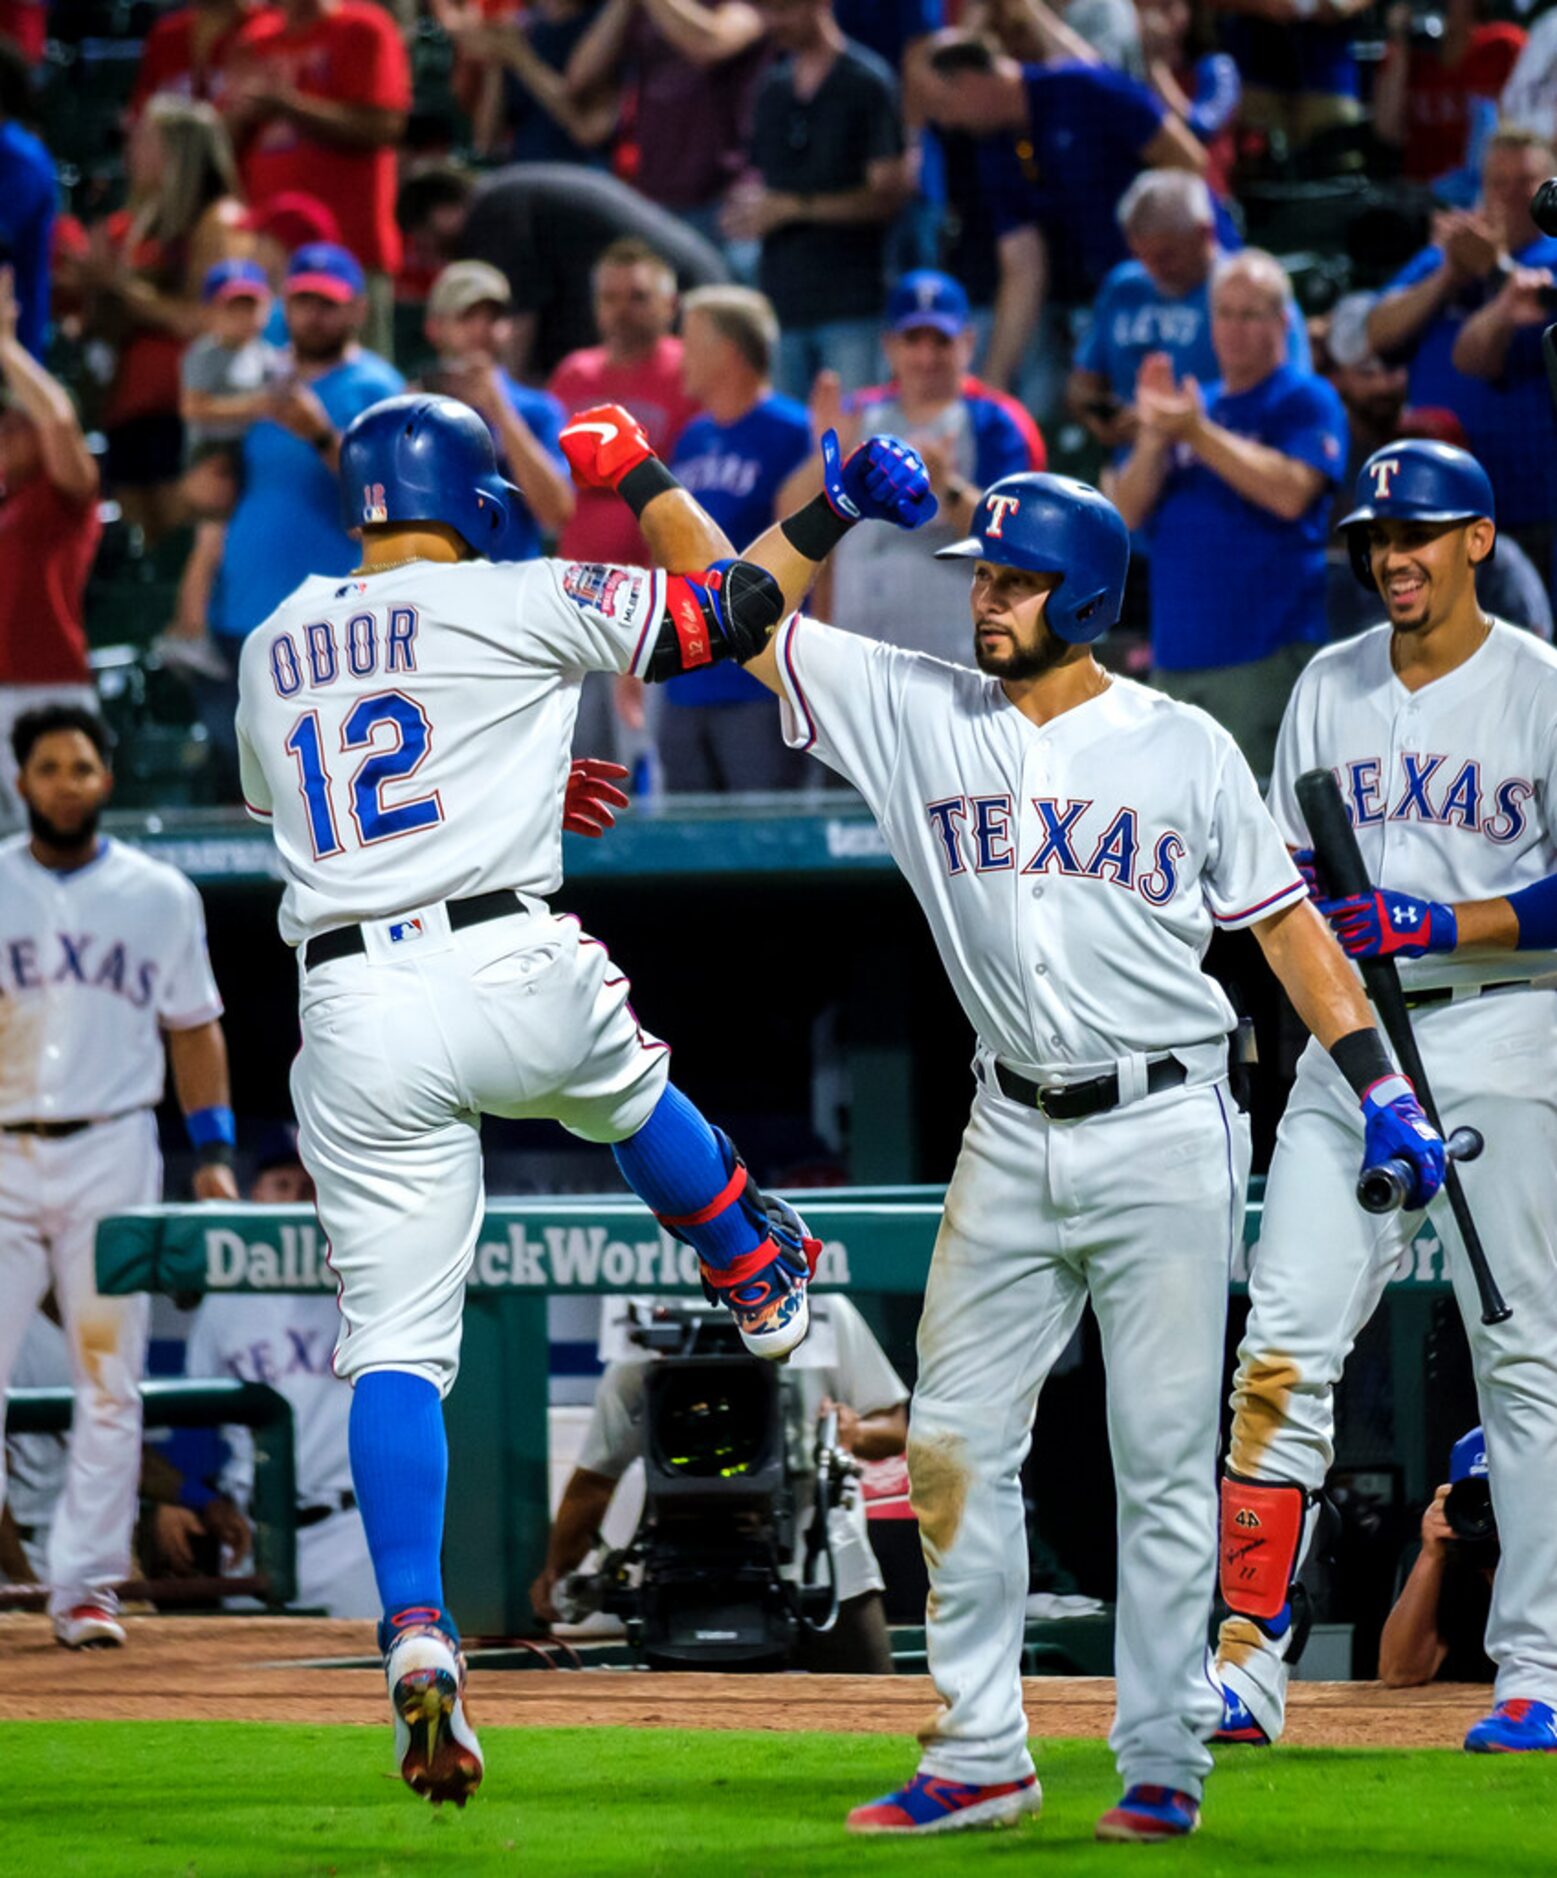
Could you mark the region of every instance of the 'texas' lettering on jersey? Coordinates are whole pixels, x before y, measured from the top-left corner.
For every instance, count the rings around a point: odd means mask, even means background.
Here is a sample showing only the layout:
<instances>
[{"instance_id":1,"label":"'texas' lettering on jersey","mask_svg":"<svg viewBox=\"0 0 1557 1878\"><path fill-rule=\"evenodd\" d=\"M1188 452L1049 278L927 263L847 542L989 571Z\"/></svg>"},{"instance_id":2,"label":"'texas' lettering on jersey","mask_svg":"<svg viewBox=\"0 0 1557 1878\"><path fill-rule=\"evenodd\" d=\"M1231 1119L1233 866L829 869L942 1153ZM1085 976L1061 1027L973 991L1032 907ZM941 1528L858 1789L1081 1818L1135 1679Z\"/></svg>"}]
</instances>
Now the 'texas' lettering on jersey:
<instances>
[{"instance_id":1,"label":"'texas' lettering on jersey","mask_svg":"<svg viewBox=\"0 0 1557 1878\"><path fill-rule=\"evenodd\" d=\"M1536 793L1534 782L1517 776L1485 784L1480 763L1472 759L1459 762L1445 755L1400 751L1394 776L1387 775L1385 760L1374 756L1343 763L1335 771L1354 827L1417 821L1425 825L1458 826L1500 845L1512 844L1524 833L1529 821L1524 806Z\"/></svg>"},{"instance_id":2,"label":"'texas' lettering on jersey","mask_svg":"<svg viewBox=\"0 0 1557 1878\"><path fill-rule=\"evenodd\" d=\"M144 1009L152 1000L159 967L155 960L133 960L123 940L109 943L90 933L60 932L48 936L0 937L0 995L18 995L62 985L75 985L102 990L124 997L135 1009Z\"/></svg>"},{"instance_id":3,"label":"'texas' lettering on jersey","mask_svg":"<svg viewBox=\"0 0 1557 1878\"><path fill-rule=\"evenodd\" d=\"M949 877L1007 871L1028 875L1048 873L1110 881L1160 907L1174 897L1189 844L1176 830L1143 831L1134 808L1098 809L1092 799L1031 798L1037 825L1026 856L1019 865L1017 839L1012 827L1016 807L1009 793L982 795L956 795L929 802L925 808Z\"/></svg>"}]
</instances>

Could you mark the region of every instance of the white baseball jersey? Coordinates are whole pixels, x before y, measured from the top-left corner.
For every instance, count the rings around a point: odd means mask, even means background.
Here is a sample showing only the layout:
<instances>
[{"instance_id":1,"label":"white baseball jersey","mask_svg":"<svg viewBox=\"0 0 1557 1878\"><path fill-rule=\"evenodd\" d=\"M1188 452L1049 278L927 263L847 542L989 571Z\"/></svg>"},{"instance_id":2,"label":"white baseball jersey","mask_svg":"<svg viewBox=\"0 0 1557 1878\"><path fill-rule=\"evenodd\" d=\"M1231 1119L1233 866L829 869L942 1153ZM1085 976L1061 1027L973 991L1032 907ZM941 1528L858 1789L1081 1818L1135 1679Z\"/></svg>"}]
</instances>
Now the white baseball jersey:
<instances>
[{"instance_id":1,"label":"white baseball jersey","mask_svg":"<svg viewBox=\"0 0 1557 1878\"><path fill-rule=\"evenodd\" d=\"M1413 693L1393 673L1388 624L1321 651L1298 680L1281 726L1270 792L1272 815L1293 848L1312 846L1293 788L1299 775L1316 766L1330 767L1339 781L1371 881L1409 895L1446 903L1495 899L1557 872L1557 650L1499 621L1481 648L1461 666ZM1398 961L1407 989L1537 978L1557 971L1557 953L1470 948Z\"/></svg>"},{"instance_id":2,"label":"white baseball jersey","mask_svg":"<svg viewBox=\"0 0 1557 1878\"><path fill-rule=\"evenodd\" d=\"M505 887L545 898L561 881L561 814L580 685L589 670L642 673L651 655L665 599L665 576L657 572L543 560L523 565L422 562L347 579L310 577L246 640L240 664L237 725L244 795L251 814L272 824L287 883L280 915L281 934L293 945L320 931Z\"/></svg>"},{"instance_id":3,"label":"white baseball jersey","mask_svg":"<svg viewBox=\"0 0 1557 1878\"><path fill-rule=\"evenodd\" d=\"M221 1377L268 1385L281 1393L292 1407L295 1436L296 1498L300 1506L322 1505L352 1487L347 1436L352 1391L335 1376L331 1360L341 1320L334 1296L212 1294L202 1300L186 1346L185 1374L192 1378ZM252 1490L252 1439L245 1428L225 1430L232 1456L222 1474L222 1488L239 1503L247 1504Z\"/></svg>"},{"instance_id":4,"label":"white baseball jersey","mask_svg":"<svg viewBox=\"0 0 1557 1878\"><path fill-rule=\"evenodd\" d=\"M1243 927L1303 898L1304 887L1232 738L1206 714L1124 679L1041 727L1014 709L993 676L849 635L806 618L781 628L778 656L786 692L785 738L815 753L860 788L925 912L958 998L984 1045L1011 1063L1054 1071L1113 1064L1123 1053L1160 1051L1212 1041L1231 1029L1234 1015L1220 987L1199 969L1214 926Z\"/></svg>"},{"instance_id":5,"label":"white baseball jersey","mask_svg":"<svg viewBox=\"0 0 1557 1878\"><path fill-rule=\"evenodd\" d=\"M56 873L32 858L25 834L0 843L0 1121L57 1121L110 1117L160 1102L165 1078L164 1030L192 1028L219 1017L223 1008L209 967L202 903L194 886L172 867L105 838L94 861L67 873Z\"/></svg>"}]
</instances>

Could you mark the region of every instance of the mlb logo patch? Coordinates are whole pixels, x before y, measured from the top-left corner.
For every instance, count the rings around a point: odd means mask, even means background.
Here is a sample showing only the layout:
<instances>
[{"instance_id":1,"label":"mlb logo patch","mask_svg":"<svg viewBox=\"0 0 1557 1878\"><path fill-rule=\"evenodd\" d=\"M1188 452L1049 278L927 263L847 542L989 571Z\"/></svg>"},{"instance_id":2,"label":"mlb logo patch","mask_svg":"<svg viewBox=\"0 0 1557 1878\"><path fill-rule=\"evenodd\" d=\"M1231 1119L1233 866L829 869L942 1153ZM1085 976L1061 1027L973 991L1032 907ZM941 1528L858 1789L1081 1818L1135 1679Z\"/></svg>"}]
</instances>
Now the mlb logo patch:
<instances>
[{"instance_id":1,"label":"mlb logo patch","mask_svg":"<svg viewBox=\"0 0 1557 1878\"><path fill-rule=\"evenodd\" d=\"M419 939L424 936L424 924L420 916L390 923L388 934L391 943L398 944Z\"/></svg>"},{"instance_id":2,"label":"mlb logo patch","mask_svg":"<svg viewBox=\"0 0 1557 1878\"><path fill-rule=\"evenodd\" d=\"M362 497L362 513L364 525L388 522L387 504L385 490L383 484L373 483L363 486Z\"/></svg>"}]
</instances>

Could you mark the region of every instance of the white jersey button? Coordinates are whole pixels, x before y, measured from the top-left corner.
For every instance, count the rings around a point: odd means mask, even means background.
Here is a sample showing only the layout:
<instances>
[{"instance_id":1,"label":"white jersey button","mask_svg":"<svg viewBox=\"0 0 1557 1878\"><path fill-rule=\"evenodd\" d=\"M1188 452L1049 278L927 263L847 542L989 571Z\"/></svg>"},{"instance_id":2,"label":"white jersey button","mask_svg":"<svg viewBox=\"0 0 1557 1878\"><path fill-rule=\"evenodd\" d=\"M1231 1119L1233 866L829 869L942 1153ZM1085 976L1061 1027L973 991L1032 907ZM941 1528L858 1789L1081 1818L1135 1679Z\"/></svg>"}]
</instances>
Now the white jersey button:
<instances>
[{"instance_id":1,"label":"white jersey button","mask_svg":"<svg viewBox=\"0 0 1557 1878\"><path fill-rule=\"evenodd\" d=\"M1044 887L1040 884L1035 884L1031 890L1033 899L1042 899L1044 892Z\"/></svg>"},{"instance_id":2,"label":"white jersey button","mask_svg":"<svg viewBox=\"0 0 1557 1878\"><path fill-rule=\"evenodd\" d=\"M1048 969L1046 963L1039 961L1035 967L1036 973L1041 976L1046 975Z\"/></svg>"}]
</instances>

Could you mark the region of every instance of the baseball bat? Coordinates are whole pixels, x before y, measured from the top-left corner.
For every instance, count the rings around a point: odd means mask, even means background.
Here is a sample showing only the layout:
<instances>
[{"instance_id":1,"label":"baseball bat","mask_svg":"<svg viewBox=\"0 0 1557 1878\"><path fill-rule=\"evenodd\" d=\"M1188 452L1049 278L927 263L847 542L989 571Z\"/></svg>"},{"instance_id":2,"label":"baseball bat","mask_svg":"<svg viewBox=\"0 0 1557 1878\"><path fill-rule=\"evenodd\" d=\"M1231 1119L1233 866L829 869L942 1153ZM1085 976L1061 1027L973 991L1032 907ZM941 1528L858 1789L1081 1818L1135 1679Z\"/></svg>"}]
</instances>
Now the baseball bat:
<instances>
[{"instance_id":1,"label":"baseball bat","mask_svg":"<svg viewBox=\"0 0 1557 1878\"><path fill-rule=\"evenodd\" d=\"M1357 1182L1357 1199L1364 1210L1377 1214L1398 1210L1404 1204L1413 1184L1414 1171L1409 1164L1396 1156L1363 1170ZM1476 1128L1465 1126L1453 1131L1446 1141L1446 1152L1450 1160L1461 1162L1477 1159L1484 1146L1484 1139Z\"/></svg>"},{"instance_id":2,"label":"baseball bat","mask_svg":"<svg viewBox=\"0 0 1557 1878\"><path fill-rule=\"evenodd\" d=\"M1312 838L1317 868L1331 898L1371 893L1373 889L1335 777L1328 769L1316 768L1298 777L1295 792ZM1357 960L1367 991L1393 1046L1398 1062L1412 1082L1425 1113L1442 1135L1443 1130L1418 1047L1394 960L1377 958ZM1505 1321L1512 1315L1492 1272L1460 1180L1455 1157L1446 1164L1444 1186L1465 1247L1482 1306L1482 1321L1489 1325Z\"/></svg>"}]
</instances>

